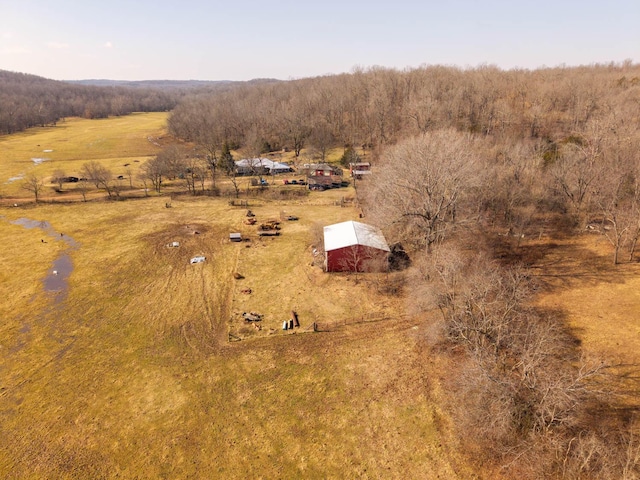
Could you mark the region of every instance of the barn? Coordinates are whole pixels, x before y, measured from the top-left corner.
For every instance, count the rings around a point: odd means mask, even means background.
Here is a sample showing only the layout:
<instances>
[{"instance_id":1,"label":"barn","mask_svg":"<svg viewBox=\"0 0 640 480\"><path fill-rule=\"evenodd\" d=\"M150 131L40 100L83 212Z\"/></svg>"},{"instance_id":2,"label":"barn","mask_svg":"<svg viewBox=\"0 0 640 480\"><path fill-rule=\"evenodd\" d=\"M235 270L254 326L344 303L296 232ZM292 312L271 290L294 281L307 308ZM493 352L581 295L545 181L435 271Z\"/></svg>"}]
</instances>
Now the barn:
<instances>
[{"instance_id":1,"label":"barn","mask_svg":"<svg viewBox=\"0 0 640 480\"><path fill-rule=\"evenodd\" d=\"M386 260L390 250L382 233L379 229L373 226L353 221L348 221L324 227L325 270L329 272L344 271L361 272L370 270L371 268L382 269L386 268Z\"/></svg>"}]
</instances>

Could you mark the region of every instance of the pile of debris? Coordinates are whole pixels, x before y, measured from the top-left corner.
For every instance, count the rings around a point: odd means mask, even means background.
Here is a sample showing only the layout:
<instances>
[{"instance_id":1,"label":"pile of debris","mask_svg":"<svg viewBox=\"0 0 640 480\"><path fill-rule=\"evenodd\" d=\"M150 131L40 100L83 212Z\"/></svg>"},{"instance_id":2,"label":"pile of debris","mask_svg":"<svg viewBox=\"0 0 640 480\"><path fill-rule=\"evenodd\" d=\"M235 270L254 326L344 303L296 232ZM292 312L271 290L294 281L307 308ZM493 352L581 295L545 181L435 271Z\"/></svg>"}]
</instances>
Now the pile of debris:
<instances>
[{"instance_id":1,"label":"pile of debris","mask_svg":"<svg viewBox=\"0 0 640 480\"><path fill-rule=\"evenodd\" d=\"M263 315L255 312L244 312L243 311L242 316L246 322L257 322L262 321L263 317Z\"/></svg>"}]
</instances>

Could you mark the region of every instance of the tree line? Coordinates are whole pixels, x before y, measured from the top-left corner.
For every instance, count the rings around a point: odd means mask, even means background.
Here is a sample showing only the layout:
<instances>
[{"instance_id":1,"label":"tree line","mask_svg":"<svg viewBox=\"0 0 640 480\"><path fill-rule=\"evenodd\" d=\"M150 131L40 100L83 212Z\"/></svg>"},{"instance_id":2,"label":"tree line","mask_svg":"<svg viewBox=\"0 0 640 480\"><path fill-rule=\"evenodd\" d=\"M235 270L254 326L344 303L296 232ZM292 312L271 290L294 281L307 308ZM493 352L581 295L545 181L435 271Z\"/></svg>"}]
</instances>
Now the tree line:
<instances>
[{"instance_id":1,"label":"tree line","mask_svg":"<svg viewBox=\"0 0 640 480\"><path fill-rule=\"evenodd\" d=\"M31 127L53 125L65 117L104 118L110 115L124 115L135 112L168 111L175 107L182 92L150 88L104 87L77 85L47 79L37 76L0 70L0 134L11 134Z\"/></svg>"},{"instance_id":2,"label":"tree line","mask_svg":"<svg viewBox=\"0 0 640 480\"><path fill-rule=\"evenodd\" d=\"M287 148L299 154L303 147L313 148L320 156L331 146L352 146L375 152L404 138L440 128L453 128L463 131L502 138L533 138L547 141L546 149L553 150L557 141L584 127L591 117L604 110L618 110L622 113L635 104L640 83L640 67L629 63L586 67L504 71L491 66L468 69L435 66L401 71L383 68L359 69L347 74L244 86L216 94L191 95L184 98L174 110L169 121L170 130L179 137L196 142L213 151L220 151L224 143L259 151Z\"/></svg>"}]
</instances>

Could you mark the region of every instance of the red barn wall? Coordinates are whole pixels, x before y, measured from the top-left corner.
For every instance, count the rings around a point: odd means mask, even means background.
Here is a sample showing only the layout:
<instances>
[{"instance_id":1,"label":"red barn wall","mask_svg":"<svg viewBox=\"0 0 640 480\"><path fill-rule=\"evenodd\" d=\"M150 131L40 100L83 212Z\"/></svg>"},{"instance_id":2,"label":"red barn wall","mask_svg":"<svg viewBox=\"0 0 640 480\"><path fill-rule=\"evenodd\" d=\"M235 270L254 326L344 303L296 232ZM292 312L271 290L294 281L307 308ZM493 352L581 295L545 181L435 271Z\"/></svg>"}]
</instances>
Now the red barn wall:
<instances>
[{"instance_id":1,"label":"red barn wall","mask_svg":"<svg viewBox=\"0 0 640 480\"><path fill-rule=\"evenodd\" d=\"M333 272L354 271L360 272L364 271L366 261L381 256L386 256L388 252L374 248L361 245L355 245L333 250L326 252L327 257L326 268L328 272Z\"/></svg>"}]
</instances>

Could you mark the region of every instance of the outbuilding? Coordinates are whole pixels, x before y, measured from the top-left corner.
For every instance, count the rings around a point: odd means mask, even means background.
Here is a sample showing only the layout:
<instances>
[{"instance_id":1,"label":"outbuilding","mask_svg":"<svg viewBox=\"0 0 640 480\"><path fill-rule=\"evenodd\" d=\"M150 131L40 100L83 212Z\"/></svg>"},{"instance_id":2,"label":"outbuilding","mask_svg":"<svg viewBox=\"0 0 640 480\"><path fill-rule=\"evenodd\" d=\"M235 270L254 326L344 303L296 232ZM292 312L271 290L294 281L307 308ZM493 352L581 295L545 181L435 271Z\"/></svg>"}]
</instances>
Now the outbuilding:
<instances>
[{"instance_id":1,"label":"outbuilding","mask_svg":"<svg viewBox=\"0 0 640 480\"><path fill-rule=\"evenodd\" d=\"M390 250L382 233L377 227L354 221L348 221L323 227L324 229L325 270L329 272L347 271L358 272L377 270L386 270L388 254Z\"/></svg>"},{"instance_id":2,"label":"outbuilding","mask_svg":"<svg viewBox=\"0 0 640 480\"><path fill-rule=\"evenodd\" d=\"M262 175L260 174L270 175L288 173L292 172L293 170L291 166L283 163L273 161L267 158L254 158L250 159L243 159L235 162L236 168L236 173L239 175Z\"/></svg>"},{"instance_id":3,"label":"outbuilding","mask_svg":"<svg viewBox=\"0 0 640 480\"><path fill-rule=\"evenodd\" d=\"M371 175L371 166L369 162L359 162L355 163L349 163L350 173L351 177L358 179L362 179L364 176Z\"/></svg>"}]
</instances>

